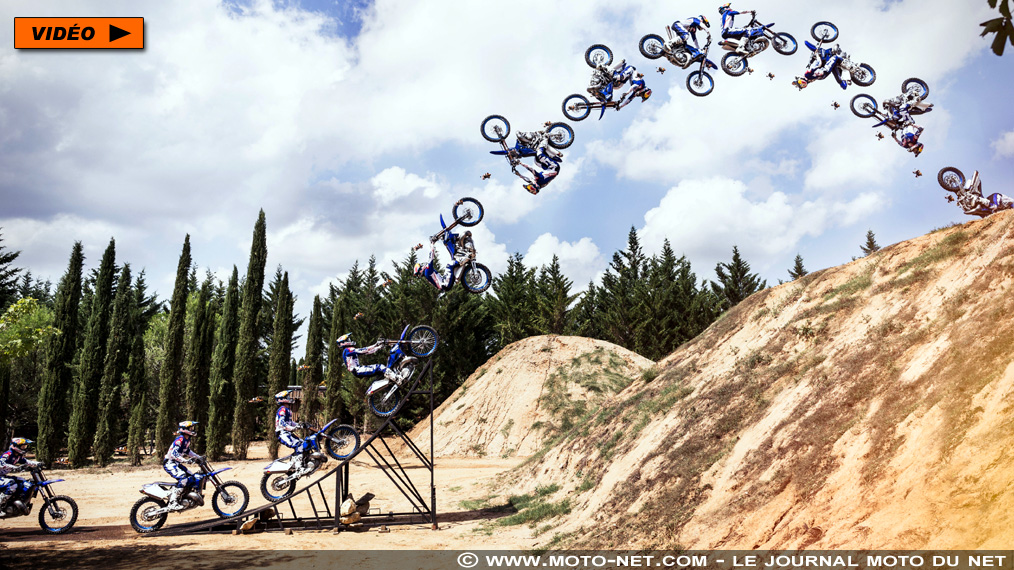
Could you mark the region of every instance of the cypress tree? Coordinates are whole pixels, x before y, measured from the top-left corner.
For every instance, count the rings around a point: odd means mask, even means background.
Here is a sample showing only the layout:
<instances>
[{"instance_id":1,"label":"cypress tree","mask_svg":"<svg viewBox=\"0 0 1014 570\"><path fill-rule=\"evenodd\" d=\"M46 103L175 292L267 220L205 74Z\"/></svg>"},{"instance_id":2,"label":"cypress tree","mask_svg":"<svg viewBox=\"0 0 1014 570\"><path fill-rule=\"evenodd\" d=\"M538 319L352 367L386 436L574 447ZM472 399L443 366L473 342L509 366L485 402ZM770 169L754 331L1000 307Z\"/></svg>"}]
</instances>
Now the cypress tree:
<instances>
[{"instance_id":1,"label":"cypress tree","mask_svg":"<svg viewBox=\"0 0 1014 570\"><path fill-rule=\"evenodd\" d=\"M198 422L201 428L193 439L193 445L198 449L206 450L205 441L208 419L209 396L210 392L209 380L214 336L215 311L211 301L213 283L210 277L203 282L200 289L195 310L192 333L187 346L184 368L186 385L186 416Z\"/></svg>"},{"instance_id":2,"label":"cypress tree","mask_svg":"<svg viewBox=\"0 0 1014 570\"><path fill-rule=\"evenodd\" d=\"M273 396L285 388L289 375L289 362L291 358L292 316L294 299L289 289L287 272L285 272L280 281L276 298L274 326L270 348L268 383L268 401L266 422L269 432L273 429L275 412ZM277 458L279 443L276 437L268 437L269 455L273 458Z\"/></svg>"},{"instance_id":3,"label":"cypress tree","mask_svg":"<svg viewBox=\"0 0 1014 570\"><path fill-rule=\"evenodd\" d=\"M258 317L262 302L262 292L267 255L265 214L261 209L254 229L248 271L244 287L234 377L236 395L233 424L233 446L236 459L246 459L249 443L253 435L254 415L248 401L255 395L257 380L257 353L259 342L257 333Z\"/></svg>"},{"instance_id":4,"label":"cypress tree","mask_svg":"<svg viewBox=\"0 0 1014 570\"><path fill-rule=\"evenodd\" d=\"M189 235L187 233L178 264L176 278L170 308L166 345L165 360L160 370L159 381L158 408L155 433L156 451L158 455L165 455L172 440L173 434L183 412L181 393L185 325L189 279L188 271L191 263L191 255Z\"/></svg>"},{"instance_id":5,"label":"cypress tree","mask_svg":"<svg viewBox=\"0 0 1014 570\"><path fill-rule=\"evenodd\" d=\"M95 286L80 365L78 381L75 386L72 412L70 420L69 446L68 453L71 464L75 467L80 467L86 464L96 429L100 385L104 366L107 341L109 336L110 316L112 308L113 280L115 273L115 241L111 240L102 258L95 282Z\"/></svg>"},{"instance_id":6,"label":"cypress tree","mask_svg":"<svg viewBox=\"0 0 1014 570\"><path fill-rule=\"evenodd\" d=\"M124 264L118 282L112 311L110 332L106 350L103 373L100 384L98 417L94 443L94 455L99 466L104 466L111 461L119 438L119 424L121 419L120 398L122 378L127 368L133 336L131 329L131 320L134 300L131 288L131 274L129 264Z\"/></svg>"},{"instance_id":7,"label":"cypress tree","mask_svg":"<svg viewBox=\"0 0 1014 570\"><path fill-rule=\"evenodd\" d=\"M800 254L796 254L794 262L794 266L788 270L790 277L795 280L809 273L803 266L803 260Z\"/></svg>"},{"instance_id":8,"label":"cypress tree","mask_svg":"<svg viewBox=\"0 0 1014 570\"><path fill-rule=\"evenodd\" d=\"M62 334L51 337L47 344L46 366L38 399L38 434L37 453L38 459L47 465L51 465L56 458L64 437L69 413L67 404L73 381L73 362L79 335L78 312L82 294L82 271L84 256L81 242L74 242L67 269L58 286L55 299L54 325Z\"/></svg>"},{"instance_id":9,"label":"cypress tree","mask_svg":"<svg viewBox=\"0 0 1014 570\"><path fill-rule=\"evenodd\" d=\"M144 336L150 321L155 314L161 310L161 303L156 302L156 295L148 296L143 269L134 283L130 326L131 330L131 340L130 355L127 366L129 413L127 436L127 451L131 465L140 465L142 457L141 448L150 444L146 440L151 426L149 408L149 390L146 366Z\"/></svg>"},{"instance_id":10,"label":"cypress tree","mask_svg":"<svg viewBox=\"0 0 1014 570\"><path fill-rule=\"evenodd\" d=\"M874 232L870 229L866 234L866 239L865 243L861 246L861 250L865 257L879 250L880 247L875 238Z\"/></svg>"},{"instance_id":11,"label":"cypress tree","mask_svg":"<svg viewBox=\"0 0 1014 570\"><path fill-rule=\"evenodd\" d=\"M738 247L734 245L731 263L718 263L715 270L719 280L711 282L711 287L714 293L719 299L723 309L729 309L756 292L766 288L766 281L761 280L757 274L749 274L750 266L739 254Z\"/></svg>"},{"instance_id":12,"label":"cypress tree","mask_svg":"<svg viewBox=\"0 0 1014 570\"><path fill-rule=\"evenodd\" d=\"M308 327L306 350L306 356L304 362L306 369L303 379L303 400L301 404L302 415L305 420L311 422L315 421L319 408L318 388L323 378L323 361L322 357L323 345L323 321L320 296L315 296Z\"/></svg>"},{"instance_id":13,"label":"cypress tree","mask_svg":"<svg viewBox=\"0 0 1014 570\"><path fill-rule=\"evenodd\" d=\"M224 452L225 446L231 438L232 412L235 400L232 379L235 360L239 323L239 296L238 271L235 265L224 298L221 323L216 333L215 345L211 368L211 390L209 412L207 455L212 459L218 460Z\"/></svg>"},{"instance_id":14,"label":"cypress tree","mask_svg":"<svg viewBox=\"0 0 1014 570\"><path fill-rule=\"evenodd\" d=\"M344 365L340 351L337 347L336 339L343 334L342 313L333 302L327 348L326 390L324 408L326 420L337 419L342 422L345 410L341 393ZM331 299L336 299L337 292L332 286L331 293Z\"/></svg>"}]
</instances>

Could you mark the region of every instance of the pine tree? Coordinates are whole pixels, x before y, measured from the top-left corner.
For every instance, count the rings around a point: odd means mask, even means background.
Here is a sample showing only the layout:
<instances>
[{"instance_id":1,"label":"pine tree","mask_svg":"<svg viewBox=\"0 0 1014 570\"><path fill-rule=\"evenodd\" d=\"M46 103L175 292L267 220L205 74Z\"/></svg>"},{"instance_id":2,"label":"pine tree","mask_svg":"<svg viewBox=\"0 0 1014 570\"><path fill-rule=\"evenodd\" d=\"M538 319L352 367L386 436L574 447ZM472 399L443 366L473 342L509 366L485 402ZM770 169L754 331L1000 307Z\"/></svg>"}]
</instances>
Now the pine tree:
<instances>
[{"instance_id":1,"label":"pine tree","mask_svg":"<svg viewBox=\"0 0 1014 570\"><path fill-rule=\"evenodd\" d=\"M739 254L738 247L734 245L731 263L718 263L715 270L719 282L711 281L712 292L720 299L721 306L725 309L729 309L756 292L766 288L766 281L762 281L757 274L749 274L750 266Z\"/></svg>"},{"instance_id":2,"label":"pine tree","mask_svg":"<svg viewBox=\"0 0 1014 570\"><path fill-rule=\"evenodd\" d=\"M500 349L514 342L538 333L535 324L536 302L534 291L535 270L526 268L520 253L515 253L508 261L507 271L493 278L492 288L496 296L488 300L488 309L493 321L493 325L497 340L495 349Z\"/></svg>"},{"instance_id":3,"label":"pine tree","mask_svg":"<svg viewBox=\"0 0 1014 570\"><path fill-rule=\"evenodd\" d=\"M879 250L880 248L876 241L874 233L871 228L866 234L866 241L861 247L864 256L867 256Z\"/></svg>"},{"instance_id":4,"label":"pine tree","mask_svg":"<svg viewBox=\"0 0 1014 570\"><path fill-rule=\"evenodd\" d=\"M13 262L18 258L21 252L8 250L3 244L2 234L0 234L0 314L16 300L16 294L18 287L18 273L22 270L12 266Z\"/></svg>"},{"instance_id":5,"label":"pine tree","mask_svg":"<svg viewBox=\"0 0 1014 570\"><path fill-rule=\"evenodd\" d=\"M113 294L113 280L116 272L115 263L115 241L111 240L102 258L95 282L95 286L80 365L79 374L73 396L73 408L71 413L68 452L70 463L75 467L84 466L87 462L96 429L100 385L102 376L109 333Z\"/></svg>"},{"instance_id":6,"label":"pine tree","mask_svg":"<svg viewBox=\"0 0 1014 570\"><path fill-rule=\"evenodd\" d=\"M315 297L308 327L306 350L306 356L304 362L306 369L303 379L302 387L303 389L302 416L305 421L314 422L319 409L319 403L318 388L323 379L323 361L322 357L323 345L323 319L319 294Z\"/></svg>"},{"instance_id":7,"label":"pine tree","mask_svg":"<svg viewBox=\"0 0 1014 570\"><path fill-rule=\"evenodd\" d=\"M794 262L794 266L788 270L788 272L793 281L809 273L803 266L803 260L800 254L796 254Z\"/></svg>"},{"instance_id":8,"label":"pine tree","mask_svg":"<svg viewBox=\"0 0 1014 570\"><path fill-rule=\"evenodd\" d=\"M121 270L112 309L111 323L99 393L99 402L97 428L94 438L94 455L98 466L104 466L110 462L119 440L121 419L120 398L122 379L128 364L133 335L130 327L134 300L131 285L131 274L129 264L124 264Z\"/></svg>"},{"instance_id":9,"label":"pine tree","mask_svg":"<svg viewBox=\"0 0 1014 570\"><path fill-rule=\"evenodd\" d=\"M221 322L216 334L215 345L211 368L211 389L209 413L207 455L214 460L219 459L224 452L227 442L231 440L232 412L235 401L234 391L232 381L238 336L240 295L239 288L238 271L235 265L224 298Z\"/></svg>"},{"instance_id":10,"label":"pine tree","mask_svg":"<svg viewBox=\"0 0 1014 570\"><path fill-rule=\"evenodd\" d=\"M184 352L184 338L189 278L188 272L191 264L191 252L189 234L186 234L178 265L170 309L166 342L165 360L159 372L158 408L155 433L156 453L164 456L171 443L176 426L184 412L182 393L182 371Z\"/></svg>"},{"instance_id":11,"label":"pine tree","mask_svg":"<svg viewBox=\"0 0 1014 570\"><path fill-rule=\"evenodd\" d=\"M549 268L542 266L535 288L536 294L536 307L535 324L540 334L564 334L570 330L572 322L570 307L578 295L570 293L573 282L563 275L559 262L558 256L554 254Z\"/></svg>"},{"instance_id":12,"label":"pine tree","mask_svg":"<svg viewBox=\"0 0 1014 570\"><path fill-rule=\"evenodd\" d=\"M47 347L45 371L38 399L38 436L37 453L38 459L47 465L51 465L56 458L63 441L69 414L68 399L73 381L72 365L79 337L78 312L82 294L82 270L84 258L82 242L74 242L67 270L61 280L56 292L54 326L62 333L49 339Z\"/></svg>"},{"instance_id":13,"label":"pine tree","mask_svg":"<svg viewBox=\"0 0 1014 570\"><path fill-rule=\"evenodd\" d=\"M276 304L274 309L275 317L270 348L268 382L268 402L266 420L269 430L273 428L275 411L273 396L284 389L287 383L289 375L289 363L291 358L292 316L294 299L289 289L287 271L282 276L278 286L278 291L275 296ZM269 453L272 458L277 458L279 443L276 437L268 437Z\"/></svg>"},{"instance_id":14,"label":"pine tree","mask_svg":"<svg viewBox=\"0 0 1014 570\"><path fill-rule=\"evenodd\" d=\"M628 236L628 246L626 251L614 253L612 261L602 280L602 286L598 292L601 296L599 302L603 308L602 323L606 339L625 348L633 350L636 344L636 328L642 319L637 313L637 307L641 295L640 291L644 286L642 280L645 264L645 260L635 228L631 227Z\"/></svg>"},{"instance_id":15,"label":"pine tree","mask_svg":"<svg viewBox=\"0 0 1014 570\"><path fill-rule=\"evenodd\" d=\"M602 310L599 304L600 293L593 281L590 281L586 290L583 294L572 312L573 320L573 333L584 337L600 339L604 340L604 332L601 326Z\"/></svg>"},{"instance_id":16,"label":"pine tree","mask_svg":"<svg viewBox=\"0 0 1014 570\"><path fill-rule=\"evenodd\" d=\"M244 287L235 367L234 382L236 396L233 425L233 443L234 453L237 459L246 459L249 442L253 435L254 425L253 411L248 402L255 394L257 382L257 352L259 341L257 334L258 317L262 302L262 292L267 255L265 214L261 209L254 230L247 276Z\"/></svg>"},{"instance_id":17,"label":"pine tree","mask_svg":"<svg viewBox=\"0 0 1014 570\"><path fill-rule=\"evenodd\" d=\"M184 365L184 375L186 386L186 417L198 422L200 428L192 442L193 447L206 451L205 440L207 429L210 387L209 381L215 323L215 309L211 302L213 282L210 276L201 285L194 311L193 329L187 344Z\"/></svg>"}]
</instances>

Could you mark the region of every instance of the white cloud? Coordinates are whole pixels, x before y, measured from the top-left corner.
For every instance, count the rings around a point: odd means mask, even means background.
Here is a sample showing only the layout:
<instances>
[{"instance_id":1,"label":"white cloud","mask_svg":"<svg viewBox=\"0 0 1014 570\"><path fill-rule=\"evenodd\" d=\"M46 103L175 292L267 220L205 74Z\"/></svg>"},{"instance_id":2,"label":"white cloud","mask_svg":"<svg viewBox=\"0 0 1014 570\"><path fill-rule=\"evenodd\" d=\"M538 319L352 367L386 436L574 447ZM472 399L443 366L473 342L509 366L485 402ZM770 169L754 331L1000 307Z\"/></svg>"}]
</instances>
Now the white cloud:
<instances>
[{"instance_id":1,"label":"white cloud","mask_svg":"<svg viewBox=\"0 0 1014 570\"><path fill-rule=\"evenodd\" d=\"M598 247L590 237L584 237L574 242L562 241L552 234L547 232L537 237L535 241L530 245L524 257L525 266L532 267L548 266L552 261L553 254L557 256L562 271L568 278L572 279L577 289L583 289L589 281L596 279L599 273L604 270L605 261Z\"/></svg>"},{"instance_id":2,"label":"white cloud","mask_svg":"<svg viewBox=\"0 0 1014 570\"><path fill-rule=\"evenodd\" d=\"M410 195L417 190L422 190L423 195L428 198L433 198L441 194L441 190L436 180L436 175L430 173L424 178L414 174L408 173L401 167L389 167L376 175L371 179L376 195L382 204L389 204L395 200Z\"/></svg>"},{"instance_id":3,"label":"white cloud","mask_svg":"<svg viewBox=\"0 0 1014 570\"><path fill-rule=\"evenodd\" d=\"M1010 157L1014 157L1014 131L1011 131L1004 133L997 139L990 144L994 150L996 158Z\"/></svg>"}]
</instances>

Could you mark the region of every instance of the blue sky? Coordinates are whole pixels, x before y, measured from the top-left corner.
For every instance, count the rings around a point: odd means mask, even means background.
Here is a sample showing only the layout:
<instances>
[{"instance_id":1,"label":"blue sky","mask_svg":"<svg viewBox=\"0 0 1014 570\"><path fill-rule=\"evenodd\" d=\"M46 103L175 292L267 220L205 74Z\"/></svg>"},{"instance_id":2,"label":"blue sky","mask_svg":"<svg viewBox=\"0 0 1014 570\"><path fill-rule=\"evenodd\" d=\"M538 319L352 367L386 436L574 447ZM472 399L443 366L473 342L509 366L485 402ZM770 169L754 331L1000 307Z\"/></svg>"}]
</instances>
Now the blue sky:
<instances>
[{"instance_id":1,"label":"blue sky","mask_svg":"<svg viewBox=\"0 0 1014 570\"><path fill-rule=\"evenodd\" d=\"M226 278L233 263L245 270L253 222L260 207L268 214L269 266L284 265L306 314L313 295L373 253L387 266L435 230L438 218L460 196L475 196L487 206L487 220L475 230L481 259L498 271L515 250L537 265L559 253L566 272L581 286L598 276L634 226L651 254L665 237L690 258L699 277L712 278L715 262L727 260L734 244L771 285L784 278L798 251L811 271L849 261L870 228L884 246L966 218L945 200L934 176L943 165L981 171L985 191L1014 193L1014 109L1008 101L1014 85L1014 53L1001 59L991 54L977 24L992 16L985 1L917 0L853 0L824 5L802 0L735 2L803 42L817 19L838 23L842 48L879 72L873 87L842 90L827 80L798 93L789 83L808 63L806 48L787 58L769 50L751 61L756 73L736 78L715 71L715 93L703 99L685 91L686 71L639 56L636 41L676 19L703 12L717 26L717 3L693 0L674 5L640 1L465 3L453 0L353 2L327 0L218 2L192 0L176 3L69 1L3 3L1 16L145 16L147 49L128 53L19 52L12 49L11 26L0 27L0 219L6 246L22 250L21 262L38 275L59 279L74 240L83 240L92 267L111 236L117 239L120 260L145 268L159 293L168 294L184 233L192 235L195 262ZM559 107L567 94L584 92L590 74L582 54L591 43L604 43L645 73L653 98L573 125L578 140L566 153L561 177L536 198L528 195L479 132L479 122L490 113L508 116L515 131L563 118ZM914 158L847 111L850 98L863 91L881 100L896 95L904 78L927 79L936 109L924 117L926 152Z\"/></svg>"}]
</instances>

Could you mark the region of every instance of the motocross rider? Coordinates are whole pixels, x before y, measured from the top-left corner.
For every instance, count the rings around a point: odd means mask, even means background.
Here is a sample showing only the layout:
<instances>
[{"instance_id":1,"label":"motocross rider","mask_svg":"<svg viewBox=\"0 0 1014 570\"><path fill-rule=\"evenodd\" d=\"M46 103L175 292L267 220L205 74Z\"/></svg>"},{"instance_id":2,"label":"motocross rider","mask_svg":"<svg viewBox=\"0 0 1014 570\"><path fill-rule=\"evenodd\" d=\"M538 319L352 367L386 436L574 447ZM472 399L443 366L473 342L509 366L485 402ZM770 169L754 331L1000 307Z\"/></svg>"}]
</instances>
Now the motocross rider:
<instances>
[{"instance_id":1,"label":"motocross rider","mask_svg":"<svg viewBox=\"0 0 1014 570\"><path fill-rule=\"evenodd\" d=\"M360 348L356 348L356 342L351 338L351 333L347 333L338 338L336 342L338 349L341 350L342 358L348 370L358 377L368 377L386 373L388 369L383 364L360 365L357 355L364 354L374 354L385 344L381 341L366 347Z\"/></svg>"},{"instance_id":2,"label":"motocross rider","mask_svg":"<svg viewBox=\"0 0 1014 570\"><path fill-rule=\"evenodd\" d=\"M984 217L996 212L1014 208L1014 198L998 193L991 194L988 199L983 197L981 191L981 180L973 187L965 187L957 191L957 202L966 215L976 215ZM950 202L955 201L954 197L948 195L946 199ZM972 179L978 180L978 171Z\"/></svg>"},{"instance_id":3,"label":"motocross rider","mask_svg":"<svg viewBox=\"0 0 1014 570\"><path fill-rule=\"evenodd\" d=\"M638 72L630 80L631 84L629 89L622 95L616 108L619 110L631 102L636 97L641 97L643 101L648 99L651 94L651 90L647 88L642 73Z\"/></svg>"},{"instance_id":4,"label":"motocross rider","mask_svg":"<svg viewBox=\"0 0 1014 570\"><path fill-rule=\"evenodd\" d=\"M622 86L630 77L634 70L634 67L626 65L626 60L622 60L611 69L605 65L599 63L594 67L588 92L600 101L605 102L609 99L603 91L610 83L615 88ZM546 124L547 128L551 123Z\"/></svg>"},{"instance_id":5,"label":"motocross rider","mask_svg":"<svg viewBox=\"0 0 1014 570\"><path fill-rule=\"evenodd\" d=\"M292 390L284 390L275 394L275 401L279 406L275 416L275 432L280 444L293 449L293 455L302 450L300 457L301 465L305 465L305 461L309 453L309 446L305 446L305 440L298 438L293 432L301 427L293 419L293 415L290 406L294 404L293 394Z\"/></svg>"},{"instance_id":6,"label":"motocross rider","mask_svg":"<svg viewBox=\"0 0 1014 570\"><path fill-rule=\"evenodd\" d=\"M179 501L189 486L195 482L193 474L182 465L186 463L193 463L204 458L190 449L191 437L196 435L197 422L191 421L183 421L178 424L177 436L172 443L163 461L163 469L178 482L170 493L168 508L172 510L180 510L184 507Z\"/></svg>"},{"instance_id":7,"label":"motocross rider","mask_svg":"<svg viewBox=\"0 0 1014 570\"><path fill-rule=\"evenodd\" d=\"M536 149L541 145L548 143L548 132L553 123L552 121L546 121L543 125L543 129L538 131L526 132L518 132L516 137L519 145L532 149ZM511 161L512 166L520 162L520 158L513 158Z\"/></svg>"},{"instance_id":8,"label":"motocross rider","mask_svg":"<svg viewBox=\"0 0 1014 570\"><path fill-rule=\"evenodd\" d=\"M682 40L688 53L694 58L701 55L700 48L697 38L696 33L705 29L705 27L710 28L710 24L704 15L694 17L690 17L682 21L677 20L673 22L672 29ZM689 39L693 39L694 47L689 44Z\"/></svg>"},{"instance_id":9,"label":"motocross rider","mask_svg":"<svg viewBox=\"0 0 1014 570\"><path fill-rule=\"evenodd\" d=\"M428 263L415 263L413 271L415 275L423 278L435 287L442 293L448 291L451 287L449 277L445 277L436 270L435 262L436 258L436 251L435 240L431 240L431 249ZM453 263L447 266L449 275L455 264ZM419 244L412 249L417 250L422 248L422 244ZM466 236L470 237L470 232L466 232Z\"/></svg>"},{"instance_id":10,"label":"motocross rider","mask_svg":"<svg viewBox=\"0 0 1014 570\"><path fill-rule=\"evenodd\" d=\"M892 131L892 136L897 143L904 148L918 157L924 149L924 144L917 142L924 129L910 122L906 125L898 128Z\"/></svg>"},{"instance_id":11,"label":"motocross rider","mask_svg":"<svg viewBox=\"0 0 1014 570\"><path fill-rule=\"evenodd\" d=\"M797 77L793 84L801 90L806 87L808 83L825 78L830 72L843 90L847 88L847 84L842 77L839 65L845 55L837 43L834 48L819 48L805 40L805 45L815 53L802 78Z\"/></svg>"},{"instance_id":12,"label":"motocross rider","mask_svg":"<svg viewBox=\"0 0 1014 570\"><path fill-rule=\"evenodd\" d=\"M0 457L0 517L5 516L3 509L10 497L15 494L22 482L21 478L10 476L8 474L20 471L28 467L34 467L39 465L37 461L28 460L25 456L32 441L24 438L13 438L8 449Z\"/></svg>"},{"instance_id":13,"label":"motocross rider","mask_svg":"<svg viewBox=\"0 0 1014 570\"><path fill-rule=\"evenodd\" d=\"M563 153L553 148L544 140L537 150L535 157L535 162L541 171L519 161L519 165L526 169L532 174L532 178L527 177L520 173L515 168L514 172L525 182L524 187L529 193L536 195L558 175L563 157Z\"/></svg>"},{"instance_id":14,"label":"motocross rider","mask_svg":"<svg viewBox=\"0 0 1014 570\"><path fill-rule=\"evenodd\" d=\"M733 28L734 17L741 14L749 14L755 18L756 14L756 10L746 10L741 12L731 9L731 3L727 3L717 9L722 17L722 38L728 38L731 36L740 34L746 31L746 27Z\"/></svg>"}]
</instances>

